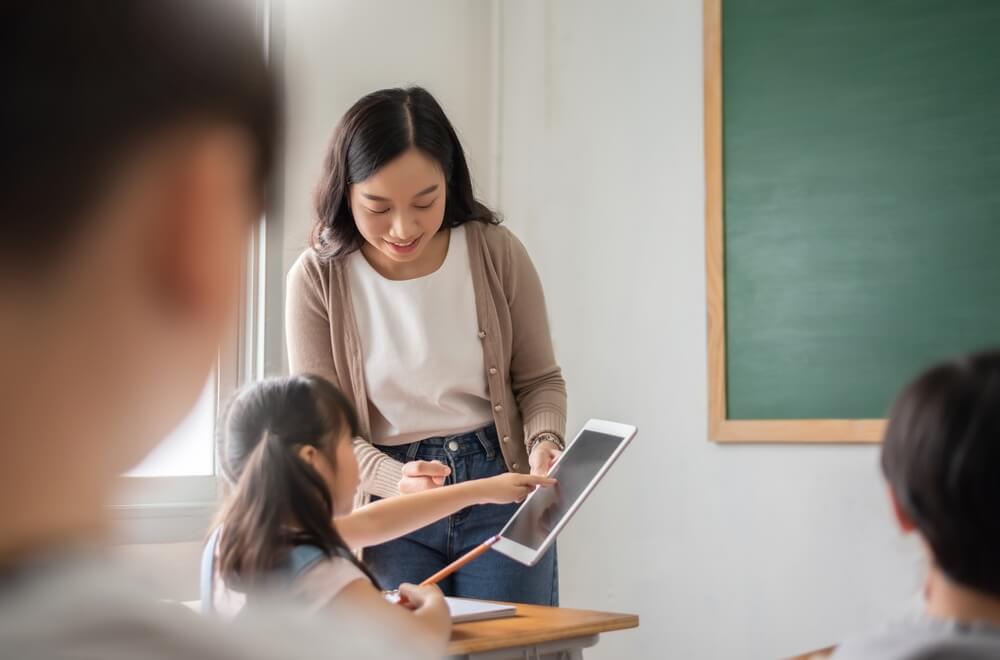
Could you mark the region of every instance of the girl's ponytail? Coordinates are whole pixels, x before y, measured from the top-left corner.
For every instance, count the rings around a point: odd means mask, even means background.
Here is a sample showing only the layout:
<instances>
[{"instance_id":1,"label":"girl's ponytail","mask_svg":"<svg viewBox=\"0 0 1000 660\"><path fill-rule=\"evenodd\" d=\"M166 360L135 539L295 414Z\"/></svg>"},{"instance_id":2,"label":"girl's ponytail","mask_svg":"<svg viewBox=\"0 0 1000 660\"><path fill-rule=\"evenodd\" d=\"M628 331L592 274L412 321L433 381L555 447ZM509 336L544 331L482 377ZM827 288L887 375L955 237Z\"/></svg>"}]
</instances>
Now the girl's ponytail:
<instances>
[{"instance_id":1,"label":"girl's ponytail","mask_svg":"<svg viewBox=\"0 0 1000 660\"><path fill-rule=\"evenodd\" d=\"M333 501L323 477L297 454L302 446L313 446L329 455L333 454L329 443L337 442L345 429L357 436L356 416L348 401L331 383L315 375L264 380L243 391L234 399L225 421L225 433L220 459L223 473L232 484L232 491L219 521L224 527L219 543L219 570L231 587L245 591L264 584L272 574L286 566L289 550L297 545L314 545L330 557L337 556L352 562L375 582L369 571L354 557L333 525Z\"/></svg>"}]
</instances>

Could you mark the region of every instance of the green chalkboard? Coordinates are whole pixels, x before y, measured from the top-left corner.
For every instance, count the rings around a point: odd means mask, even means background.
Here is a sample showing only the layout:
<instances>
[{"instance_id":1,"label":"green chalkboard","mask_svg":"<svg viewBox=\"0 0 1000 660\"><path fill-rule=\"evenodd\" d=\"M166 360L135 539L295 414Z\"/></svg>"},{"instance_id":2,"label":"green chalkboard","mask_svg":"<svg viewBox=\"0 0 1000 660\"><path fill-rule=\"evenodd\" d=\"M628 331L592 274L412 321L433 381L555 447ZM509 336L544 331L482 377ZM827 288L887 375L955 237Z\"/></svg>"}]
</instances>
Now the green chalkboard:
<instances>
[{"instance_id":1,"label":"green chalkboard","mask_svg":"<svg viewBox=\"0 0 1000 660\"><path fill-rule=\"evenodd\" d=\"M722 0L722 95L726 372L726 412L729 419L858 419L882 417L901 386L927 363L961 352L1000 344L1000 0Z\"/></svg>"}]
</instances>

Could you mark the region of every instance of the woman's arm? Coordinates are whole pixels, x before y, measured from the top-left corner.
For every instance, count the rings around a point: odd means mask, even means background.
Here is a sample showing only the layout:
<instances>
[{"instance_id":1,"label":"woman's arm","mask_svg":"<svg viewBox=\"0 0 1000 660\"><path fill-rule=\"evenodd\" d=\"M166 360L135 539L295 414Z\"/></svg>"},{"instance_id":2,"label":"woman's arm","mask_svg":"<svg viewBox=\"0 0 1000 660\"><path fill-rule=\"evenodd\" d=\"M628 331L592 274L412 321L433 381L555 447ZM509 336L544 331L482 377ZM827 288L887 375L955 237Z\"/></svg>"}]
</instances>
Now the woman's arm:
<instances>
[{"instance_id":1,"label":"woman's arm","mask_svg":"<svg viewBox=\"0 0 1000 660\"><path fill-rule=\"evenodd\" d=\"M354 393L346 391L339 376L331 344L331 322L326 301L327 293L322 285L323 279L312 254L306 251L289 270L286 287L285 327L290 373L310 373L326 378L343 391L356 407L367 403L354 401ZM356 439L354 445L363 491L383 497L391 497L399 494L399 483L402 476L402 463L394 460L363 439Z\"/></svg>"},{"instance_id":2,"label":"woman's arm","mask_svg":"<svg viewBox=\"0 0 1000 660\"><path fill-rule=\"evenodd\" d=\"M399 485L403 475L403 464L390 457L363 438L354 438L353 445L355 457L358 463L361 488L364 492L384 498L390 498L400 494Z\"/></svg>"},{"instance_id":3,"label":"woman's arm","mask_svg":"<svg viewBox=\"0 0 1000 660\"><path fill-rule=\"evenodd\" d=\"M567 400L565 382L560 368L555 359L543 290L538 274L523 244L509 230L506 235L509 242L504 285L508 295L513 335L510 371L510 383L522 416L525 429L524 443L530 448L533 438L543 433L552 433L561 439L565 439L566 409ZM550 443L542 443L538 450L549 451L554 457L559 454ZM549 461L544 461L544 465L533 465L533 473L546 473Z\"/></svg>"},{"instance_id":4,"label":"woman's arm","mask_svg":"<svg viewBox=\"0 0 1000 660\"><path fill-rule=\"evenodd\" d=\"M379 544L405 535L454 513L468 506L479 504L503 504L521 501L538 486L548 486L554 484L556 480L516 473L507 473L493 477L475 480L425 491L378 501L359 508L349 514L335 519L334 524L346 544L353 550Z\"/></svg>"}]
</instances>

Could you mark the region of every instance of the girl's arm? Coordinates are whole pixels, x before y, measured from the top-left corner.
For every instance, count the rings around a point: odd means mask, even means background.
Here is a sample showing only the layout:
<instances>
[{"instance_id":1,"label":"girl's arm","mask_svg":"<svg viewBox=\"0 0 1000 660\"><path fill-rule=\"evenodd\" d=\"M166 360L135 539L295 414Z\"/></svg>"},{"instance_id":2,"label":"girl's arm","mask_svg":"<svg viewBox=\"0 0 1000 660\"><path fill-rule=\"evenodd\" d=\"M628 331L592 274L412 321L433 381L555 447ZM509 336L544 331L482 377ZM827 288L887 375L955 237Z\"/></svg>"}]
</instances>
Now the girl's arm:
<instances>
[{"instance_id":1,"label":"girl's arm","mask_svg":"<svg viewBox=\"0 0 1000 660\"><path fill-rule=\"evenodd\" d=\"M514 473L506 473L493 477L474 480L407 495L403 495L378 501L359 508L347 515L335 518L334 523L345 543L353 550L379 544L405 535L469 506L480 504L504 504L521 501L538 486L549 486L555 483L555 479Z\"/></svg>"},{"instance_id":2,"label":"girl's arm","mask_svg":"<svg viewBox=\"0 0 1000 660\"><path fill-rule=\"evenodd\" d=\"M406 657L441 657L445 655L451 632L451 618L447 604L441 591L437 586L419 587L412 585L400 585L400 593L410 602L407 607L391 603L367 580L359 579L349 584L340 591L330 604L333 608L342 608L367 620L377 621L380 627L392 632L393 638L412 645L411 653L406 653Z\"/></svg>"}]
</instances>

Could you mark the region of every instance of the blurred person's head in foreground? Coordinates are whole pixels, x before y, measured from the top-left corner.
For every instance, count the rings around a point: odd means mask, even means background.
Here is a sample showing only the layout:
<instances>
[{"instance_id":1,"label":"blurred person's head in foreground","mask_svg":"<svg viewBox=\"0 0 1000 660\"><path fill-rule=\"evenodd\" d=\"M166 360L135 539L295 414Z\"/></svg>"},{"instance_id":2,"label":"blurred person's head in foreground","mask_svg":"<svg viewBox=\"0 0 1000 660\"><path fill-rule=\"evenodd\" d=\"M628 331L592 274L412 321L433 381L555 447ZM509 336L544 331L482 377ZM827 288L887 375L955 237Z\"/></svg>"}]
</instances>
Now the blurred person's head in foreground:
<instances>
[{"instance_id":1,"label":"blurred person's head in foreground","mask_svg":"<svg viewBox=\"0 0 1000 660\"><path fill-rule=\"evenodd\" d=\"M0 393L0 559L4 563L99 528L103 500L117 476L139 461L184 415L200 393L215 360L219 341L232 320L245 241L260 213L276 140L277 95L248 16L227 3L198 0L148 0L123 3L6 2L0 13L0 60L6 64L4 100L0 107Z\"/></svg>"}]
</instances>

